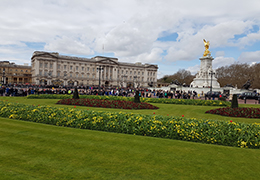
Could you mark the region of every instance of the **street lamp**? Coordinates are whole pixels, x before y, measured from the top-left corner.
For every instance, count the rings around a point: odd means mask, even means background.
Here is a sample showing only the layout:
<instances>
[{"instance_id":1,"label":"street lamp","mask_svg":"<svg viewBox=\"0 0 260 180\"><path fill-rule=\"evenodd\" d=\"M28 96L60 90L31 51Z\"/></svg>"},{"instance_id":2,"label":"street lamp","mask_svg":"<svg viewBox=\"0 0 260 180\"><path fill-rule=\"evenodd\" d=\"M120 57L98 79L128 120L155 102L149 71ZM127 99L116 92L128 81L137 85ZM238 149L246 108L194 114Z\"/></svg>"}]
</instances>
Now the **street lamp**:
<instances>
[{"instance_id":1,"label":"street lamp","mask_svg":"<svg viewBox=\"0 0 260 180\"><path fill-rule=\"evenodd\" d=\"M98 68L97 66L97 71L99 71L99 93L100 95L101 82L101 71L103 71L103 68L100 64Z\"/></svg>"},{"instance_id":2,"label":"street lamp","mask_svg":"<svg viewBox=\"0 0 260 180\"><path fill-rule=\"evenodd\" d=\"M210 98L211 100L212 92L212 79L214 74L215 76L215 73L212 69L209 73L210 77L211 75L211 79L210 92Z\"/></svg>"}]
</instances>

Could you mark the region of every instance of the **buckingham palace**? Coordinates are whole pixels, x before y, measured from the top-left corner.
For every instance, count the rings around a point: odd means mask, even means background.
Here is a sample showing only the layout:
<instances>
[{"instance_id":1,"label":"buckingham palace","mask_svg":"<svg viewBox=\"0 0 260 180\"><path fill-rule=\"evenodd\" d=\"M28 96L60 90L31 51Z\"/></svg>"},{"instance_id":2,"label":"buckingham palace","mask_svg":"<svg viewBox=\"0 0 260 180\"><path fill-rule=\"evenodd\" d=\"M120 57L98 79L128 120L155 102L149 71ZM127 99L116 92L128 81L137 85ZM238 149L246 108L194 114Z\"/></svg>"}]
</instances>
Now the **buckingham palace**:
<instances>
[{"instance_id":1,"label":"buckingham palace","mask_svg":"<svg viewBox=\"0 0 260 180\"><path fill-rule=\"evenodd\" d=\"M32 56L31 60L32 72L32 82L38 85L44 85L75 86L79 85L88 86L95 86L99 85L107 87L156 87L157 83L157 74L158 66L156 65L138 62L134 63L118 62L117 58L106 57L102 56L96 56L92 58L85 58L61 55L56 52L51 52L35 51Z\"/></svg>"}]
</instances>

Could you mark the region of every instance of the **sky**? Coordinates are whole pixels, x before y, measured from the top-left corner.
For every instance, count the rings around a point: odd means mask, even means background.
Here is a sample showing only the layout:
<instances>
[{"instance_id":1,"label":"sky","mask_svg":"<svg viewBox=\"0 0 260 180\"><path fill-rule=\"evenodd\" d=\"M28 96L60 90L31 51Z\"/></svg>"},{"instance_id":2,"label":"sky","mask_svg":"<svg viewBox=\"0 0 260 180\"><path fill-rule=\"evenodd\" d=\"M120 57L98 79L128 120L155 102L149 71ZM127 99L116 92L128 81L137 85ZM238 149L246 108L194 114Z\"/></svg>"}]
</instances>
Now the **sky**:
<instances>
[{"instance_id":1,"label":"sky","mask_svg":"<svg viewBox=\"0 0 260 180\"><path fill-rule=\"evenodd\" d=\"M0 61L8 61L23 65L25 63L31 64L31 58L34 51L57 52L62 55L90 58L97 56L117 57L120 62L137 62L158 64L158 78L176 73L180 69L188 70L194 75L200 68L199 58L203 56L204 50L203 38L210 42L209 49L213 58L213 69L235 63L245 63L252 64L260 62L260 0L254 0L140 0L18 0L0 0Z\"/></svg>"}]
</instances>

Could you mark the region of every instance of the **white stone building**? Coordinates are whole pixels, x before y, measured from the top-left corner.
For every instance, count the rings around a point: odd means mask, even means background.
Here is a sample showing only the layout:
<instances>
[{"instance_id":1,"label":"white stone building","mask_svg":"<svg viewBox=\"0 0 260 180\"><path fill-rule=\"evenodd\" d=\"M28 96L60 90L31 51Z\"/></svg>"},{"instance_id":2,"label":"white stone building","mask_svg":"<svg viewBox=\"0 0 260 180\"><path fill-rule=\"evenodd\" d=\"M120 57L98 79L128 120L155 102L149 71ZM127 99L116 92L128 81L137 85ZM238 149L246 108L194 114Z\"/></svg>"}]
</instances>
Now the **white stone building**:
<instances>
[{"instance_id":1,"label":"white stone building","mask_svg":"<svg viewBox=\"0 0 260 180\"><path fill-rule=\"evenodd\" d=\"M39 85L39 84L46 85L58 85L62 86L67 85L73 85L96 86L100 85L110 87L114 86L121 87L142 87L155 87L157 83L157 74L158 66L153 64L131 63L118 62L118 58L112 58L108 57L98 56L91 58L84 58L60 55L59 53L55 52L49 52L35 51L31 59L32 73L32 83Z\"/></svg>"}]
</instances>

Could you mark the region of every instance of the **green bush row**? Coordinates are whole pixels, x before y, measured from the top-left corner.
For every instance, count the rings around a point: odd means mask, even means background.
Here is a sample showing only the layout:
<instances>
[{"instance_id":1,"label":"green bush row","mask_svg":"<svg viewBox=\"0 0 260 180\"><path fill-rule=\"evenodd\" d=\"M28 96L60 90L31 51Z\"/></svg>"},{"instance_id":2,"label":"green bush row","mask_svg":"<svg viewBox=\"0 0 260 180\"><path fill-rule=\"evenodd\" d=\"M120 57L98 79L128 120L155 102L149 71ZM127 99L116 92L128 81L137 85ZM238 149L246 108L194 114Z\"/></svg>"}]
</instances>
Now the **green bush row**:
<instances>
[{"instance_id":1,"label":"green bush row","mask_svg":"<svg viewBox=\"0 0 260 180\"><path fill-rule=\"evenodd\" d=\"M230 102L224 101L214 100L210 100L190 99L177 99L157 98L140 98L141 102L154 103L176 104L190 105L209 106L230 106ZM117 100L134 101L134 97L113 96L106 96L88 95L80 95L80 98L89 99L96 99L113 100ZM27 96L27 98L32 99L65 99L72 98L72 95L55 95L43 94L41 95L31 95Z\"/></svg>"},{"instance_id":2,"label":"green bush row","mask_svg":"<svg viewBox=\"0 0 260 180\"><path fill-rule=\"evenodd\" d=\"M251 124L222 121L206 120L200 120L192 118L176 117L156 115L146 115L129 113L117 112L112 113L99 111L79 110L75 108L61 108L46 106L37 106L13 103L9 103L4 101L0 101L0 116L3 117L10 118L55 125L60 126L96 130L111 132L122 133L137 135L156 137L174 139L197 142L230 146L245 148L253 148L258 149L260 146L260 124L255 123Z\"/></svg>"}]
</instances>

